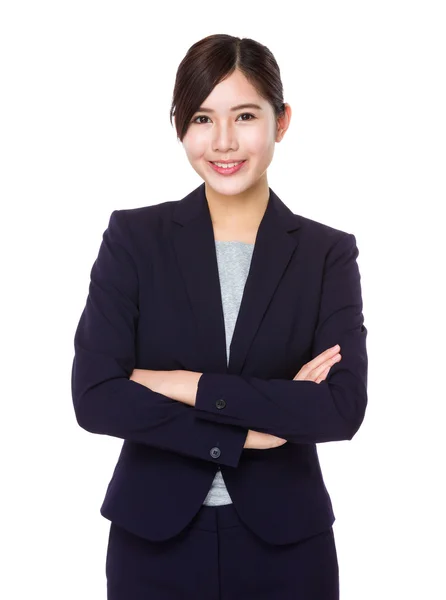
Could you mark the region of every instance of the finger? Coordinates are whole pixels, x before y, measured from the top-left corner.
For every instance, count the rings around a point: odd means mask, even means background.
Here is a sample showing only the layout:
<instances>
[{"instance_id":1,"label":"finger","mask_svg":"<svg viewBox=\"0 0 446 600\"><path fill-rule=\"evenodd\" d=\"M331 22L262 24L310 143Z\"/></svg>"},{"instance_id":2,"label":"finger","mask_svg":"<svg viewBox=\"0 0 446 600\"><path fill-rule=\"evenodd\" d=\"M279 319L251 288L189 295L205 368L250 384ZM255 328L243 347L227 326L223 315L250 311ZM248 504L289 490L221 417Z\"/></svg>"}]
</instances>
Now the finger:
<instances>
[{"instance_id":1,"label":"finger","mask_svg":"<svg viewBox=\"0 0 446 600\"><path fill-rule=\"evenodd\" d=\"M326 370L327 366L330 369L332 366L341 360L342 357L339 353L334 356L328 360L327 360L325 364L318 367L315 374L316 376L317 377ZM310 374L311 378L312 374Z\"/></svg>"},{"instance_id":2,"label":"finger","mask_svg":"<svg viewBox=\"0 0 446 600\"><path fill-rule=\"evenodd\" d=\"M326 360L318 366L313 368L311 366L312 362L308 363L295 377L294 379L309 379L314 381L327 367L330 367L337 362L342 358L339 352L333 356Z\"/></svg>"},{"instance_id":3,"label":"finger","mask_svg":"<svg viewBox=\"0 0 446 600\"><path fill-rule=\"evenodd\" d=\"M316 380L316 384L317 382L319 384L320 382L325 380L329 372L331 367L327 367Z\"/></svg>"},{"instance_id":4,"label":"finger","mask_svg":"<svg viewBox=\"0 0 446 600\"><path fill-rule=\"evenodd\" d=\"M318 377L320 374L324 372L327 367L329 368L341 360L341 356L339 353L334 355L323 364L312 372L309 376L314 376Z\"/></svg>"},{"instance_id":5,"label":"finger","mask_svg":"<svg viewBox=\"0 0 446 600\"><path fill-rule=\"evenodd\" d=\"M323 352L307 363L304 368L308 366L310 372L314 368L319 366L338 353L340 349L340 347L338 344L328 349Z\"/></svg>"},{"instance_id":6,"label":"finger","mask_svg":"<svg viewBox=\"0 0 446 600\"><path fill-rule=\"evenodd\" d=\"M341 359L341 355L339 353L334 356L318 367L310 372L309 377L310 379L315 381L327 368L332 368L330 367Z\"/></svg>"},{"instance_id":7,"label":"finger","mask_svg":"<svg viewBox=\"0 0 446 600\"><path fill-rule=\"evenodd\" d=\"M325 372L331 368L331 365L327 365L325 362L325 364L312 371L309 376L309 379L313 381L317 381Z\"/></svg>"}]
</instances>

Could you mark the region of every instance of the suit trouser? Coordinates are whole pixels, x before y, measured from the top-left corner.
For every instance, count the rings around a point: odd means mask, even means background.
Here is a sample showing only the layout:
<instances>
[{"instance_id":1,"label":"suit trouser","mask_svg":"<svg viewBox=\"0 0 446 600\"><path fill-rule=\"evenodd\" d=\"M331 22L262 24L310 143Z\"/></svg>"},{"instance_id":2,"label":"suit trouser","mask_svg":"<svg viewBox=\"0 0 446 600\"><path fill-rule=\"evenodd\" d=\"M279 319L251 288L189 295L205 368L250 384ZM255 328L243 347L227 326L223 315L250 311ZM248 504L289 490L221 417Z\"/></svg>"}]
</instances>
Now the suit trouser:
<instances>
[{"instance_id":1,"label":"suit trouser","mask_svg":"<svg viewBox=\"0 0 446 600\"><path fill-rule=\"evenodd\" d=\"M237 514L233 504L216 506L203 505L189 525L175 537L161 542L153 542L132 533L111 522L106 559L107 594L109 600L339 600L339 575L336 546L332 528L299 542L283 545L272 545L262 540L246 527Z\"/></svg>"}]
</instances>

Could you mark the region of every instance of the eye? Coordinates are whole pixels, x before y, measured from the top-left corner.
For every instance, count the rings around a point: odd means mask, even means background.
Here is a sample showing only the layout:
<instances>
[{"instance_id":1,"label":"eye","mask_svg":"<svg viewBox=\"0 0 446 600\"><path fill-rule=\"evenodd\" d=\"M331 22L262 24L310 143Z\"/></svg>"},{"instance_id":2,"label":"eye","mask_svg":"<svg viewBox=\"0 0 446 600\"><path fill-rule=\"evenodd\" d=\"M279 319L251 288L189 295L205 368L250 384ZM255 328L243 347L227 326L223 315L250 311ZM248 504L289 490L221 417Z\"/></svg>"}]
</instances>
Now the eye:
<instances>
[{"instance_id":1,"label":"eye","mask_svg":"<svg viewBox=\"0 0 446 600\"><path fill-rule=\"evenodd\" d=\"M201 116L198 116L194 119L193 119L192 123L195 123L199 124L202 122L198 123L197 123L197 119L206 119L210 117L208 117L203 115L199 115Z\"/></svg>"},{"instance_id":2,"label":"eye","mask_svg":"<svg viewBox=\"0 0 446 600\"><path fill-rule=\"evenodd\" d=\"M204 115L199 115L192 120L192 123L200 124L204 122L197 122L197 119L209 119L209 117ZM256 117L250 113L243 113L238 117L243 116L248 116L252 118L248 119L241 119L244 121L249 121L255 119Z\"/></svg>"},{"instance_id":3,"label":"eye","mask_svg":"<svg viewBox=\"0 0 446 600\"><path fill-rule=\"evenodd\" d=\"M253 118L251 119L242 119L245 120L251 120L256 118L255 116L249 113L241 113L243 114L239 116L249 116Z\"/></svg>"}]
</instances>

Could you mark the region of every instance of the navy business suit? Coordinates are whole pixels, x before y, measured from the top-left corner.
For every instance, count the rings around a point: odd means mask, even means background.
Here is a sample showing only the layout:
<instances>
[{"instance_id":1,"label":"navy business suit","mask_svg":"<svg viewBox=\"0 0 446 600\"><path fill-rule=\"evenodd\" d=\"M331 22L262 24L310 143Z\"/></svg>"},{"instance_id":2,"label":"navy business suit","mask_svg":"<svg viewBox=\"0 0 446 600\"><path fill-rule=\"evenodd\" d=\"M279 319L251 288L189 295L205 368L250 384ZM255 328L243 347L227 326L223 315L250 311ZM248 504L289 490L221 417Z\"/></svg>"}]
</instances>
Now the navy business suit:
<instances>
[{"instance_id":1,"label":"navy business suit","mask_svg":"<svg viewBox=\"0 0 446 600\"><path fill-rule=\"evenodd\" d=\"M129 531L152 541L168 540L183 530L198 512L219 466L239 517L260 538L275 545L295 542L331 528L335 518L318 459L316 443L352 439L363 421L367 403L367 364L366 341L355 236L291 212L271 189L268 204L257 234L252 260L232 341L229 363L227 367L224 323L213 229L203 183L181 200L145 207L113 211L91 272L90 291L75 334L75 352L72 371L72 393L77 423L87 431L122 438L124 443L101 508L101 515ZM185 369L204 373L199 382L195 407L182 404L128 379L134 368L161 370ZM323 383L292 380L306 362L339 342L342 360L333 366ZM274 434L287 440L284 445L269 450L243 449L248 429Z\"/></svg>"}]
</instances>

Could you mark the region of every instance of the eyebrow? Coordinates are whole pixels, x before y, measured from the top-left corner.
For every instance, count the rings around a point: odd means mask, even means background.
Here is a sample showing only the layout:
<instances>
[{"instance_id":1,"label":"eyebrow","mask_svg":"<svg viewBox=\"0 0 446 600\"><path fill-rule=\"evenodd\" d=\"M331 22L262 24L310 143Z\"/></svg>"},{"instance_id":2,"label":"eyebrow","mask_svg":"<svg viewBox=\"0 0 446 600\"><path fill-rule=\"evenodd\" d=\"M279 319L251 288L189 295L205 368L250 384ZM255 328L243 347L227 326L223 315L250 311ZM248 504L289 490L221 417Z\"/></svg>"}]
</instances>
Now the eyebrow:
<instances>
[{"instance_id":1,"label":"eyebrow","mask_svg":"<svg viewBox=\"0 0 446 600\"><path fill-rule=\"evenodd\" d=\"M251 103L245 103L247 104L243 104L235 106L230 109L231 111L235 111L243 109L251 108L252 109L263 110L262 107L257 104ZM200 107L196 112L201 112L214 113L216 112L212 109L204 107Z\"/></svg>"}]
</instances>

